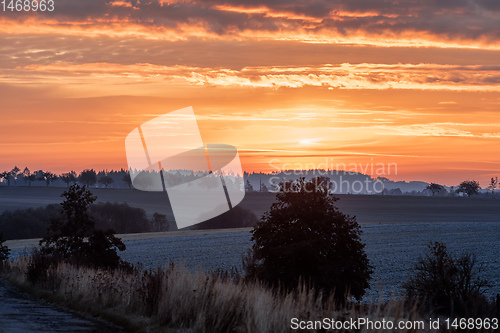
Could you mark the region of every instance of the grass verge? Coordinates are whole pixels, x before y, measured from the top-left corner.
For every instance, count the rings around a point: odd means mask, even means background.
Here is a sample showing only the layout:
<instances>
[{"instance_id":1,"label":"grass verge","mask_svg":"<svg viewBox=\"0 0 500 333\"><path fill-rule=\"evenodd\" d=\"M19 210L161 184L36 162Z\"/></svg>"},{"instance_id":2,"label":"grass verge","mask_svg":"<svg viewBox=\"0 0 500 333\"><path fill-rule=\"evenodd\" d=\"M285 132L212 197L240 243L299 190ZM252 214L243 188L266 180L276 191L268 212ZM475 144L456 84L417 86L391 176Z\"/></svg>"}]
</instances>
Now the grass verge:
<instances>
[{"instance_id":1,"label":"grass verge","mask_svg":"<svg viewBox=\"0 0 500 333\"><path fill-rule=\"evenodd\" d=\"M142 271L138 269L128 272L117 270L98 270L75 266L65 263L53 263L46 269L35 271L37 278L33 280L34 263L32 257L20 257L15 260L7 262L1 274L7 280L34 295L81 312L105 319L123 327L128 331L143 332L291 332L291 318L298 318L305 321L316 321L328 318L339 320L366 318L372 321L382 320L398 322L404 320L429 320L420 317L414 306L401 300L363 305L353 303L343 307L337 306L332 297L325 299L315 296L315 290L302 287L295 292L286 294L274 292L257 283L248 283L231 274L218 272L209 274L202 272L192 272L182 266L173 265L155 270ZM376 332L430 332L430 330L382 330ZM361 329L356 332L374 332L373 330Z\"/></svg>"}]
</instances>

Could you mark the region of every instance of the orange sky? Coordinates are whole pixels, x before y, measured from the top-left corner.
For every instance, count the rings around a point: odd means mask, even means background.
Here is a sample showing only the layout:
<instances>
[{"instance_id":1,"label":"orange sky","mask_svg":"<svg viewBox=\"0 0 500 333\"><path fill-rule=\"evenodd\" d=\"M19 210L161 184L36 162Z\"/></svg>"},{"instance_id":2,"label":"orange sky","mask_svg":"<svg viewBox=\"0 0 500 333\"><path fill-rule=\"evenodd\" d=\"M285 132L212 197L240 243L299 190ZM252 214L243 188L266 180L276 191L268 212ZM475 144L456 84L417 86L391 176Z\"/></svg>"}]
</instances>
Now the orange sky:
<instances>
[{"instance_id":1,"label":"orange sky","mask_svg":"<svg viewBox=\"0 0 500 333\"><path fill-rule=\"evenodd\" d=\"M500 175L500 4L490 0L444 2L400 1L396 6L382 0L294 1L236 1L81 1L59 0L51 13L3 13L0 17L0 170L11 169L14 165L58 172L88 168L126 169L124 141L127 134L140 124L156 116L187 106L194 106L204 142L232 144L238 148L246 171L275 171L285 165L294 168L358 166L397 164L397 174L384 174L390 179L431 181L453 186L465 179L478 179L485 188L490 177Z\"/></svg>"}]
</instances>

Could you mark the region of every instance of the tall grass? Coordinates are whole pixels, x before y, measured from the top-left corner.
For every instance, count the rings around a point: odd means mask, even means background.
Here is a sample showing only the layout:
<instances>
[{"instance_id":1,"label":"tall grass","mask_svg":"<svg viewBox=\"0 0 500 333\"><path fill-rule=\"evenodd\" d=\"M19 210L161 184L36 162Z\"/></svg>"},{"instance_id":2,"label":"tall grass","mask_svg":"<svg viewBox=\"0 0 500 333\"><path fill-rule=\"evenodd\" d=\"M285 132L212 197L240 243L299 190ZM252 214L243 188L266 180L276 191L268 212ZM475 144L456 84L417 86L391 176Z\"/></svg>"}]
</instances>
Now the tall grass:
<instances>
[{"instance_id":1,"label":"tall grass","mask_svg":"<svg viewBox=\"0 0 500 333\"><path fill-rule=\"evenodd\" d=\"M123 324L133 331L163 331L167 332L181 330L185 332L290 332L291 318L303 320L321 320L322 318L345 319L365 317L371 320L415 320L419 318L414 308L403 301L392 301L367 305L353 304L340 308L335 303L333 297L321 299L314 290L302 287L295 292L286 294L272 291L257 283L248 283L240 279L233 279L229 274L197 272L191 272L183 266L172 265L154 270L142 271L137 269L131 272L98 270L75 266L64 263L54 263L38 272L39 276L35 283L28 280L28 271L35 267L33 258L24 256L8 262L4 268L2 275L13 283L39 295L43 295L58 303ZM415 332L415 330L395 330L399 332ZM372 330L359 330L359 332L375 332Z\"/></svg>"}]
</instances>

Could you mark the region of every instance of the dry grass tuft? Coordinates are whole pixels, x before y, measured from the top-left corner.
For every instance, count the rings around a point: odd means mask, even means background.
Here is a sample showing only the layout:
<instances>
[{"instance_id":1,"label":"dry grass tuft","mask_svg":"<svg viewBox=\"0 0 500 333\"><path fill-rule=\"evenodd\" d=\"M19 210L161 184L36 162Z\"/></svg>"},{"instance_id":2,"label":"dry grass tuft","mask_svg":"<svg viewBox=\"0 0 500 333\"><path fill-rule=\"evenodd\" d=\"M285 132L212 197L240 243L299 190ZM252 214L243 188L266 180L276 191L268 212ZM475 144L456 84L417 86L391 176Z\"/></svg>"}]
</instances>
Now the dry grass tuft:
<instances>
[{"instance_id":1,"label":"dry grass tuft","mask_svg":"<svg viewBox=\"0 0 500 333\"><path fill-rule=\"evenodd\" d=\"M64 305L126 325L131 331L158 331L167 332L180 330L187 332L289 332L292 317L302 320L320 320L324 318L345 319L365 317L371 320L415 320L419 317L414 308L403 301L392 301L368 305L353 304L340 308L335 304L332 297L326 300L314 296L316 291L303 287L298 289L296 293L282 294L270 291L258 283L245 283L241 278L237 281L221 274L207 274L201 271L191 272L183 266L172 265L154 270L125 272L120 270L108 271L77 267L64 263L53 263L33 285L28 279L28 270L33 264L32 257L21 257L7 263L2 275L15 284ZM396 330L398 332L417 332L413 331Z\"/></svg>"}]
</instances>

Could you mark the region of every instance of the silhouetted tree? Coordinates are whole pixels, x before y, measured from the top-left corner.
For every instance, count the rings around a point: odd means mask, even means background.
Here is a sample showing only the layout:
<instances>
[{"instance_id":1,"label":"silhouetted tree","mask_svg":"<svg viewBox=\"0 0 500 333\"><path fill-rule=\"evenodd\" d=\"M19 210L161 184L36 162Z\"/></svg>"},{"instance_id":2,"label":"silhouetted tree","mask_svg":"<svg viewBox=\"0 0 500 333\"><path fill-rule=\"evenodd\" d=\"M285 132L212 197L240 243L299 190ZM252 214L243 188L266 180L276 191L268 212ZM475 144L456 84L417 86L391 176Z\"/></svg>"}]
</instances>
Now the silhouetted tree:
<instances>
[{"instance_id":1,"label":"silhouetted tree","mask_svg":"<svg viewBox=\"0 0 500 333\"><path fill-rule=\"evenodd\" d=\"M488 189L492 191L492 195L494 194L494 190L496 189L498 182L498 177L492 177L490 181L490 184L488 185Z\"/></svg>"},{"instance_id":2,"label":"silhouetted tree","mask_svg":"<svg viewBox=\"0 0 500 333\"><path fill-rule=\"evenodd\" d=\"M44 181L45 179L44 180L44 175L45 171L41 170L38 170L33 173L35 179L33 180L38 181Z\"/></svg>"},{"instance_id":3,"label":"silhouetted tree","mask_svg":"<svg viewBox=\"0 0 500 333\"><path fill-rule=\"evenodd\" d=\"M132 186L132 181L129 173L125 173L122 178L122 180L129 188L129 190Z\"/></svg>"},{"instance_id":4,"label":"silhouetted tree","mask_svg":"<svg viewBox=\"0 0 500 333\"><path fill-rule=\"evenodd\" d=\"M97 176L96 172L92 169L87 169L83 171L82 172L79 177L79 182L80 182L89 187L95 185L97 182Z\"/></svg>"},{"instance_id":5,"label":"silhouetted tree","mask_svg":"<svg viewBox=\"0 0 500 333\"><path fill-rule=\"evenodd\" d=\"M266 183L261 183L260 186L260 192L268 192L268 189L266 185L264 184Z\"/></svg>"},{"instance_id":6,"label":"silhouetted tree","mask_svg":"<svg viewBox=\"0 0 500 333\"><path fill-rule=\"evenodd\" d=\"M35 181L36 179L35 175L31 173L30 169L27 167L26 166L22 173L23 174L23 178L25 183L28 182L29 186L30 188L31 186L31 182Z\"/></svg>"},{"instance_id":7,"label":"silhouetted tree","mask_svg":"<svg viewBox=\"0 0 500 333\"><path fill-rule=\"evenodd\" d=\"M47 235L40 242L41 250L43 254L56 256L77 264L93 267L112 268L116 268L124 264L117 253L117 249L121 251L125 250L125 246L121 240L114 236L114 231L110 229L103 231L94 229L94 220L88 215L88 208L96 199L91 192L87 190L85 186L73 185L61 195L66 198L61 204L63 210L61 218L52 220L51 226L47 229Z\"/></svg>"},{"instance_id":8,"label":"silhouetted tree","mask_svg":"<svg viewBox=\"0 0 500 333\"><path fill-rule=\"evenodd\" d=\"M475 255L468 253L464 253L460 256L456 258L449 254L446 245L443 243L435 242L428 245L430 253L419 259L414 269L415 273L403 286L409 299L418 301L425 306L427 301L427 310L433 310L438 313L452 315L454 311L462 315L468 314L472 309L468 308L468 304L476 304L489 285L488 281L482 277L483 267L477 263Z\"/></svg>"},{"instance_id":9,"label":"silhouetted tree","mask_svg":"<svg viewBox=\"0 0 500 333\"><path fill-rule=\"evenodd\" d=\"M156 232L170 231L169 230L169 223L167 219L166 215L155 212L152 219L151 224L151 231Z\"/></svg>"},{"instance_id":10,"label":"silhouetted tree","mask_svg":"<svg viewBox=\"0 0 500 333\"><path fill-rule=\"evenodd\" d=\"M98 181L99 183L104 185L106 188L114 182L114 179L108 175L103 175L99 177Z\"/></svg>"},{"instance_id":11,"label":"silhouetted tree","mask_svg":"<svg viewBox=\"0 0 500 333\"><path fill-rule=\"evenodd\" d=\"M471 181L464 181L461 183L456 191L458 193L465 193L470 197L471 195L479 193L480 187L480 183L474 180L469 180Z\"/></svg>"},{"instance_id":12,"label":"silhouetted tree","mask_svg":"<svg viewBox=\"0 0 500 333\"><path fill-rule=\"evenodd\" d=\"M69 188L70 183L75 183L77 180L77 176L76 172L72 170L73 171L71 171L67 173L63 173L60 178Z\"/></svg>"},{"instance_id":13,"label":"silhouetted tree","mask_svg":"<svg viewBox=\"0 0 500 333\"><path fill-rule=\"evenodd\" d=\"M50 183L58 179L58 176L55 174L48 171L47 172L43 172L41 180L45 181L47 188L50 184Z\"/></svg>"},{"instance_id":14,"label":"silhouetted tree","mask_svg":"<svg viewBox=\"0 0 500 333\"><path fill-rule=\"evenodd\" d=\"M249 180L246 181L245 190L247 192L253 192L254 190L253 186L252 185Z\"/></svg>"},{"instance_id":15,"label":"silhouetted tree","mask_svg":"<svg viewBox=\"0 0 500 333\"><path fill-rule=\"evenodd\" d=\"M16 183L17 185L17 178L21 170L16 166L11 170L11 176L13 177L15 185Z\"/></svg>"},{"instance_id":16,"label":"silhouetted tree","mask_svg":"<svg viewBox=\"0 0 500 333\"><path fill-rule=\"evenodd\" d=\"M403 195L403 193L400 188L394 188L396 189L391 189L390 191L390 195Z\"/></svg>"},{"instance_id":17,"label":"silhouetted tree","mask_svg":"<svg viewBox=\"0 0 500 333\"><path fill-rule=\"evenodd\" d=\"M435 196L435 194L440 192L443 188L444 187L440 185L435 183L431 183L425 188L432 192L432 196Z\"/></svg>"},{"instance_id":18,"label":"silhouetted tree","mask_svg":"<svg viewBox=\"0 0 500 333\"><path fill-rule=\"evenodd\" d=\"M360 300L369 286L369 281L373 270L364 251L365 246L361 241L361 228L354 218L341 213L333 203L338 200L329 193L330 184L316 178L306 181L304 177L296 181L284 181L280 183L279 193L275 196L277 200L252 231L254 244L251 251L244 261L244 266L248 278L256 278L272 286L281 286L288 290L298 287L300 281L322 290L328 294L333 292L337 301L345 302L347 293Z\"/></svg>"},{"instance_id":19,"label":"silhouetted tree","mask_svg":"<svg viewBox=\"0 0 500 333\"><path fill-rule=\"evenodd\" d=\"M6 180L9 187L10 185L11 172L9 171L5 171L1 173L0 174L0 179Z\"/></svg>"}]
</instances>

